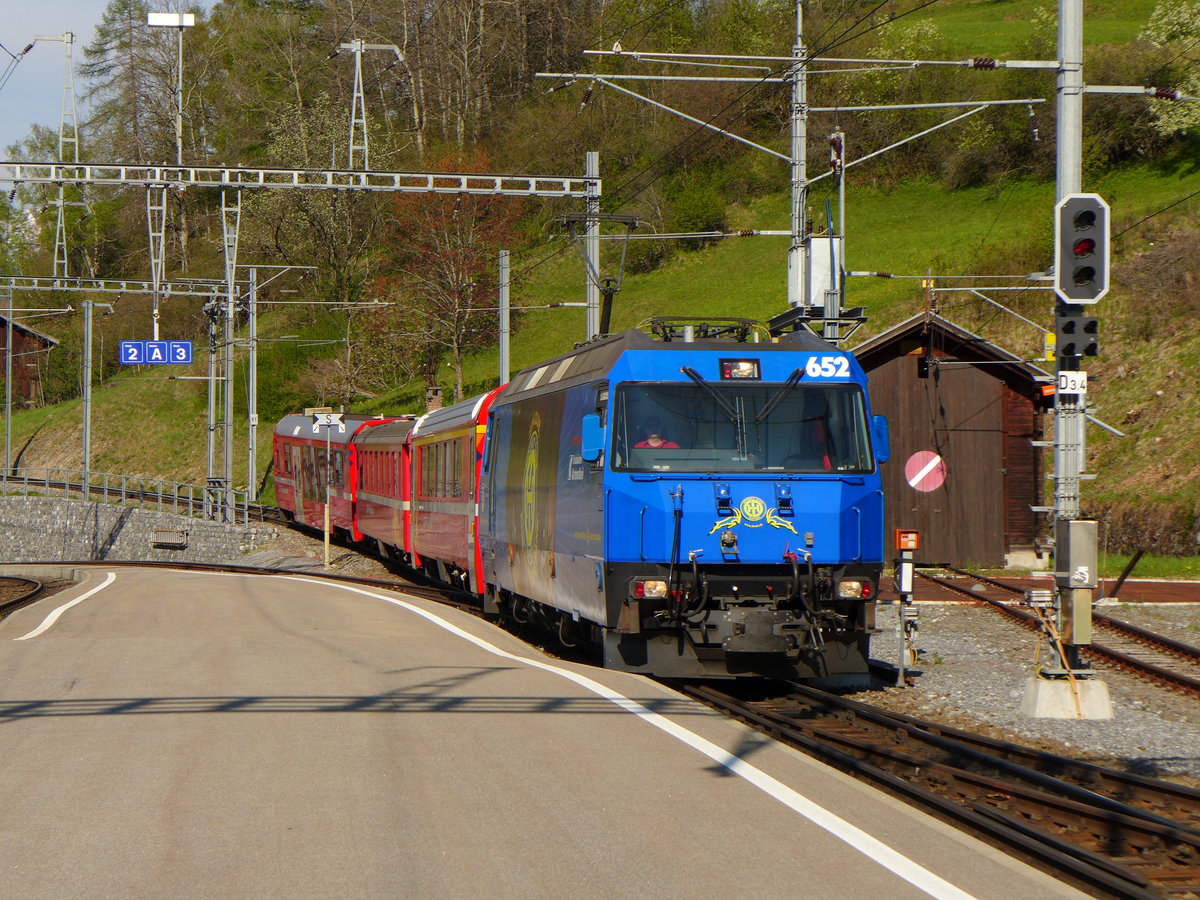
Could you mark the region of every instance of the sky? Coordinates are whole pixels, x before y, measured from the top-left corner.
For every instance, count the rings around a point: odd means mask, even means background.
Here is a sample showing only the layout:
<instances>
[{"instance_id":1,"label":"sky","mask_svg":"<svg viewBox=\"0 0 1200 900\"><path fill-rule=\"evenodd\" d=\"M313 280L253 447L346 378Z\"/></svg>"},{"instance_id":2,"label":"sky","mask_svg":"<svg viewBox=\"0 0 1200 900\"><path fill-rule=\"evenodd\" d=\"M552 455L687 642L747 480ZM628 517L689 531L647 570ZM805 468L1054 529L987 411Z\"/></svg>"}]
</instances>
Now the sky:
<instances>
[{"instance_id":1,"label":"sky","mask_svg":"<svg viewBox=\"0 0 1200 900\"><path fill-rule=\"evenodd\" d=\"M16 66L0 91L0 157L9 158L7 147L28 135L32 122L58 129L62 104L65 63L65 45L60 41L38 41ZM95 27L107 5L107 0L0 0L0 43L7 52L0 51L0 73L13 61L9 54L17 55L38 35L57 36L69 31L74 35L73 56L77 65L82 59L82 47L93 39ZM76 77L76 94L82 93L82 86ZM82 121L84 113L81 107L78 114Z\"/></svg>"},{"instance_id":2,"label":"sky","mask_svg":"<svg viewBox=\"0 0 1200 900\"><path fill-rule=\"evenodd\" d=\"M28 135L32 122L57 130L60 120L64 86L65 48L62 41L38 41L16 66L0 90L0 160L9 158L7 147ZM82 48L93 40L96 27L108 5L108 0L0 0L0 43L7 52L0 51L0 73L4 72L15 56L38 35L58 36L70 31L74 36L73 53L76 68L83 57ZM75 83L76 95L81 94L86 87L76 75ZM79 122L84 122L86 114L81 103L78 108ZM151 8L160 8L164 5L151 0ZM211 2L202 2L196 5L208 7Z\"/></svg>"}]
</instances>

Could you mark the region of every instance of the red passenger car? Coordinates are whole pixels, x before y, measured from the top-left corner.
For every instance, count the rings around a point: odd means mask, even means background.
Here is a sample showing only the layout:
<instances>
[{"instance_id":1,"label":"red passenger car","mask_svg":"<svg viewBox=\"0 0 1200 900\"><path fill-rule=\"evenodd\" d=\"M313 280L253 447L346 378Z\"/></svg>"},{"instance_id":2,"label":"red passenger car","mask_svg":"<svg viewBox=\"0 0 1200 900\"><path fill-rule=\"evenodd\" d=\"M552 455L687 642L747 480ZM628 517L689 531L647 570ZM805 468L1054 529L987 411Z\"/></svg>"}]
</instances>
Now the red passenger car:
<instances>
[{"instance_id":1,"label":"red passenger car","mask_svg":"<svg viewBox=\"0 0 1200 900\"><path fill-rule=\"evenodd\" d=\"M381 555L410 562L410 547L411 446L408 439L417 421L416 416L403 416L363 428L355 437L354 446L359 475L355 503L354 539L360 541L366 539L374 540Z\"/></svg>"},{"instance_id":2,"label":"red passenger car","mask_svg":"<svg viewBox=\"0 0 1200 900\"><path fill-rule=\"evenodd\" d=\"M358 415L343 415L344 431L332 426L314 426L312 415L290 415L280 421L275 428L273 439L276 497L277 504L297 521L314 529L323 530L327 485L328 481L331 530L349 535L354 535L354 493L358 475L353 442L358 431L392 420Z\"/></svg>"},{"instance_id":3,"label":"red passenger car","mask_svg":"<svg viewBox=\"0 0 1200 900\"><path fill-rule=\"evenodd\" d=\"M418 420L411 433L412 511L410 540L408 545L413 565L423 568L430 576L482 594L481 567L477 522L479 477L488 411L502 387L486 394L427 414Z\"/></svg>"}]
</instances>

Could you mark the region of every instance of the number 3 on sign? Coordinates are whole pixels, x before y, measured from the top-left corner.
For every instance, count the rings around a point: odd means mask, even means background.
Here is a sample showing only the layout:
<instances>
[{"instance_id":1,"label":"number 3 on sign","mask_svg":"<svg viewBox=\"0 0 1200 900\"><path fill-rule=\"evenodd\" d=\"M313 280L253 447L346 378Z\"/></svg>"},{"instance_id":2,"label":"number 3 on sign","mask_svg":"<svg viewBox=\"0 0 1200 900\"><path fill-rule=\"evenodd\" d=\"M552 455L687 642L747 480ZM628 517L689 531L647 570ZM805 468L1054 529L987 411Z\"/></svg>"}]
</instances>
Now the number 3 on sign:
<instances>
[{"instance_id":1,"label":"number 3 on sign","mask_svg":"<svg viewBox=\"0 0 1200 900\"><path fill-rule=\"evenodd\" d=\"M1077 394L1082 395L1087 393L1087 373L1083 371L1070 371L1058 373L1058 389L1059 393L1068 394Z\"/></svg>"}]
</instances>

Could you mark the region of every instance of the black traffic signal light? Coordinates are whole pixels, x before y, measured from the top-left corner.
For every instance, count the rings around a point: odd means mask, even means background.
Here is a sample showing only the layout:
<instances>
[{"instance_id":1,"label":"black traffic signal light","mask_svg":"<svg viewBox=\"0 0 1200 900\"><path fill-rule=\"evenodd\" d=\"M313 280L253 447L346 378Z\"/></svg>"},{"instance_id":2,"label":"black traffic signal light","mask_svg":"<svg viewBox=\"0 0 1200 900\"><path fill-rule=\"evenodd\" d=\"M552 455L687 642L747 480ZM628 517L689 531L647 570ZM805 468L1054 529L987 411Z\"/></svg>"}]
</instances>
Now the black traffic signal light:
<instances>
[{"instance_id":1,"label":"black traffic signal light","mask_svg":"<svg viewBox=\"0 0 1200 900\"><path fill-rule=\"evenodd\" d=\"M1098 194L1073 194L1063 198L1056 206L1055 239L1055 291L1064 303L1081 304L1095 303L1107 293L1109 286L1110 245L1109 230L1109 206Z\"/></svg>"},{"instance_id":2,"label":"black traffic signal light","mask_svg":"<svg viewBox=\"0 0 1200 900\"><path fill-rule=\"evenodd\" d=\"M1056 317L1056 357L1063 358L1098 355L1098 319L1090 316L1060 314Z\"/></svg>"}]
</instances>

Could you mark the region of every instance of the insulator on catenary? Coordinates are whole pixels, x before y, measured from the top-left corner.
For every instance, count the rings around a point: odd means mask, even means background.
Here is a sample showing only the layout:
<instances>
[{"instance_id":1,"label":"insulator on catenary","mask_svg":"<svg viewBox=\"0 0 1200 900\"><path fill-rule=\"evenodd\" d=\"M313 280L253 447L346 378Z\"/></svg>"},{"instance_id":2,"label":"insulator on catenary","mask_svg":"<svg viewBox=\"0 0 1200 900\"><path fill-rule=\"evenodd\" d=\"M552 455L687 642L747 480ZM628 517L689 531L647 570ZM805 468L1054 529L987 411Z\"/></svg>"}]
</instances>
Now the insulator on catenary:
<instances>
[{"instance_id":1,"label":"insulator on catenary","mask_svg":"<svg viewBox=\"0 0 1200 900\"><path fill-rule=\"evenodd\" d=\"M997 66L997 61L993 58L976 57L972 61L972 68L981 69L995 69Z\"/></svg>"},{"instance_id":2,"label":"insulator on catenary","mask_svg":"<svg viewBox=\"0 0 1200 900\"><path fill-rule=\"evenodd\" d=\"M1179 99L1179 95L1176 90L1168 88L1153 88L1153 96L1157 99L1161 99L1175 101Z\"/></svg>"},{"instance_id":3,"label":"insulator on catenary","mask_svg":"<svg viewBox=\"0 0 1200 900\"><path fill-rule=\"evenodd\" d=\"M593 88L589 86L586 91L580 103L580 107L581 111L585 106L586 107L590 100L593 92Z\"/></svg>"}]
</instances>

